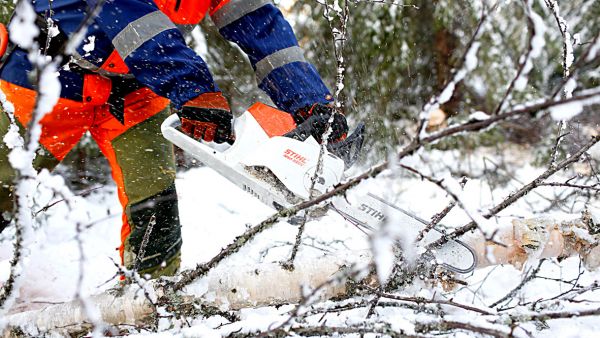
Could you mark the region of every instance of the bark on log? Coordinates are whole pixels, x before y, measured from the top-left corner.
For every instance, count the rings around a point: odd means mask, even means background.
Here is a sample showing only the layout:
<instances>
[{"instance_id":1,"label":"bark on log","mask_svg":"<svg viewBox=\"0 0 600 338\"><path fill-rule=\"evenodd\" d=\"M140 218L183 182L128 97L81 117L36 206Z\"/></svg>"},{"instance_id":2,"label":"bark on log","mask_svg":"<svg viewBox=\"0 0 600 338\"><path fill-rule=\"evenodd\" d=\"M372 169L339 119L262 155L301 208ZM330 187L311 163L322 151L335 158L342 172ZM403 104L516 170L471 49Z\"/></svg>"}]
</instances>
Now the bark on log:
<instances>
[{"instance_id":1,"label":"bark on log","mask_svg":"<svg viewBox=\"0 0 600 338\"><path fill-rule=\"evenodd\" d=\"M20 330L30 335L34 336L51 331L62 335L74 331L78 331L86 323L90 322L80 301L74 301L66 303L50 305L39 310L29 311L8 315L0 320L0 324L6 324L7 328L3 331L3 337L11 337L20 336L16 333ZM108 292L93 296L88 301L91 305L96 307L104 322L115 325L120 324L143 325L153 313L154 309L144 296L139 287L130 286L126 288L122 294L116 295Z\"/></svg>"},{"instance_id":2,"label":"bark on log","mask_svg":"<svg viewBox=\"0 0 600 338\"><path fill-rule=\"evenodd\" d=\"M585 213L582 218L570 221L559 222L545 218L531 219L514 219L511 226L500 228L493 237L493 241L486 240L481 233L477 233L465 236L461 240L476 250L478 261L477 268L482 268L487 266L503 264L510 264L519 269L529 260L535 260L545 258L565 258L578 255L582 258L585 267L589 270L596 270L600 265L600 246L598 246L600 235L596 233L596 226L589 214Z\"/></svg>"}]
</instances>

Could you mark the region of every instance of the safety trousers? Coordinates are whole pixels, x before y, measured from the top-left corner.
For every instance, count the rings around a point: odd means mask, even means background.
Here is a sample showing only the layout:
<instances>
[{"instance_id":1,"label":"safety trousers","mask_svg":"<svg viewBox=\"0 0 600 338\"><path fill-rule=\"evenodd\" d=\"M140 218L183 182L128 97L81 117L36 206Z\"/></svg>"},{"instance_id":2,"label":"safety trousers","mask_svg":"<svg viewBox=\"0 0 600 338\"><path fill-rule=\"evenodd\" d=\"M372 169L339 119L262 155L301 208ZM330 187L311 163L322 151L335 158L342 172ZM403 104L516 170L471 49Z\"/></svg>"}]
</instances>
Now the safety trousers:
<instances>
[{"instance_id":1,"label":"safety trousers","mask_svg":"<svg viewBox=\"0 0 600 338\"><path fill-rule=\"evenodd\" d=\"M89 132L110 164L112 175L117 187L119 200L123 208L120 253L124 267L153 276L172 275L177 271L180 262L181 234L175 185L175 165L172 145L161 136L160 124L169 115L169 101L155 94L146 87L125 96L124 124L110 114L107 102L78 102L61 98L52 111L44 116L40 123L42 127L40 146L34 164L37 170L44 168L52 170L80 140L84 133ZM22 131L31 118L36 96L36 92L1 80L0 86L8 101L14 105L16 117ZM0 213L11 212L13 204L12 186L15 174L8 160L9 150L4 143L0 141ZM11 122L5 112L0 112L0 135L5 136Z\"/></svg>"}]
</instances>

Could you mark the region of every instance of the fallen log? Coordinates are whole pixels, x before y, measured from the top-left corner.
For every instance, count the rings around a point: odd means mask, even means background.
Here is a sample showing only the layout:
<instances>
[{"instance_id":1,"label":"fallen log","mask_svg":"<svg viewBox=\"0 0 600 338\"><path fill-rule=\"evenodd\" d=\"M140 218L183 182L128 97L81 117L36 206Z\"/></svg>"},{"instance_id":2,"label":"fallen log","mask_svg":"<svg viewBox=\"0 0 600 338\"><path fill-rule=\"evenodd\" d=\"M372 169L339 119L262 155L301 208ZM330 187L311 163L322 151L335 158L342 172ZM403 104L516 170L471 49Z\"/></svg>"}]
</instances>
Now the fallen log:
<instances>
[{"instance_id":1,"label":"fallen log","mask_svg":"<svg viewBox=\"0 0 600 338\"><path fill-rule=\"evenodd\" d=\"M295 303L301 300L303 287L314 288L323 283L342 268L348 261L339 257L324 256L315 260L310 264L300 264L292 271L286 270L278 263L264 263L246 267L222 265L212 270L206 277L199 280L183 290L184 297L177 299L178 306L182 308L193 308L195 304L205 304L225 309L238 309L249 307ZM19 336L14 333L22 331L35 336L45 332L51 332L65 335L82 330L82 322L89 330L90 322L80 300L49 305L41 309L11 314L0 319L0 327L5 323L4 337ZM153 324L155 307L144 295L143 290L136 284L126 286L117 294L114 290L90 297L87 301L101 316L103 322L109 325L120 325L146 327ZM329 287L324 290L323 298L331 298L345 292L345 285ZM145 287L158 297L165 296L159 284L148 283Z\"/></svg>"},{"instance_id":2,"label":"fallen log","mask_svg":"<svg viewBox=\"0 0 600 338\"><path fill-rule=\"evenodd\" d=\"M285 269L278 263L264 263L251 266L237 267L224 264L210 271L208 275L183 290L185 295L179 302L193 305L199 302L224 309L230 309L296 303L302 299L304 287L313 288L323 283L353 261L369 262L372 258L368 252L354 253L345 257L325 255L308 263L296 264L296 270L290 271ZM582 218L565 222L559 222L547 219L536 219L514 220L511 225L499 228L492 241L486 239L480 232L466 236L462 240L475 249L478 257L478 268L500 264L511 264L520 269L527 260L555 257L560 259L575 255L581 256L586 268L592 270L600 267L600 248L597 244L600 237L597 227L589 215L584 214ZM15 328L33 334L52 331L69 330L88 321L80 301L51 305L42 309L8 315L1 319L7 326L3 336L8 337ZM95 306L103 321L110 325L125 325L144 326L153 321L154 306L146 299L138 286L130 285L119 295L105 293L91 297L88 301ZM346 294L346 285L335 285L323 290L323 299ZM152 290L157 292L160 297L160 290Z\"/></svg>"}]
</instances>

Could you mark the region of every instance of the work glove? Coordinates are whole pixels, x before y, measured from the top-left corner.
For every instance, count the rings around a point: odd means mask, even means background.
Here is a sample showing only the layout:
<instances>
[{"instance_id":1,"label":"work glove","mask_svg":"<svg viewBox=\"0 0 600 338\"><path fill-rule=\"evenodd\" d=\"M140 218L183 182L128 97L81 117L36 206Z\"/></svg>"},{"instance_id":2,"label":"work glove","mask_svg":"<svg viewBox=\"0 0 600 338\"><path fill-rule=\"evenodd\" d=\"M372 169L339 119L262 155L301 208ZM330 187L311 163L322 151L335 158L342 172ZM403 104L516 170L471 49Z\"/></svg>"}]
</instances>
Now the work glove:
<instances>
[{"instance_id":1,"label":"work glove","mask_svg":"<svg viewBox=\"0 0 600 338\"><path fill-rule=\"evenodd\" d=\"M302 108L292 114L297 127L285 135L285 136L297 139L303 141L310 136L313 136L317 142L322 143L322 137L327 129L327 123L333 113L335 115L331 125L332 129L330 136L329 134L328 142L334 143L345 139L348 132L348 126L345 116L333 106L318 103L313 105Z\"/></svg>"},{"instance_id":2,"label":"work glove","mask_svg":"<svg viewBox=\"0 0 600 338\"><path fill-rule=\"evenodd\" d=\"M232 132L232 121L233 117L226 99L222 95L219 91L218 93L205 93L185 103L178 113L181 121L181 128L183 132L196 139L211 142L222 143L226 142L232 144L235 139Z\"/></svg>"}]
</instances>

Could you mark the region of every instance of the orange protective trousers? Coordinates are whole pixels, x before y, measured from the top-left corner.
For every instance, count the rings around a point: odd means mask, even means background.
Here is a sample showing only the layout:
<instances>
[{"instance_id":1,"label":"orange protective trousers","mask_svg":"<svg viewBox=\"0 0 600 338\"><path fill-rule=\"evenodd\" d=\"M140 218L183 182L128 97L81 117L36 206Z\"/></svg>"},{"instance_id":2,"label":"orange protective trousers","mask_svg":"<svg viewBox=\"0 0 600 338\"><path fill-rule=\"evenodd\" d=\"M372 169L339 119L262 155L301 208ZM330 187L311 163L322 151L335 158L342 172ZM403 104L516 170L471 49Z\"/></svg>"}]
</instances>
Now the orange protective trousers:
<instances>
[{"instance_id":1,"label":"orange protective trousers","mask_svg":"<svg viewBox=\"0 0 600 338\"><path fill-rule=\"evenodd\" d=\"M120 253L124 265L129 268L136 268L153 270L152 264L165 267L165 262L176 256L178 265L181 242L178 216L174 215L167 222L173 230L163 248L157 251L159 256L167 250L171 250L170 257L150 257L150 265L136 262L136 250L139 250L139 243L129 243L132 232L135 227L145 228L148 217L136 215L140 207L132 208L137 204L147 201L170 186L169 196L176 196L174 189L175 171L171 145L160 136L160 123L168 114L169 101L155 94L147 88L138 89L124 97L124 124L109 113L108 99L110 92L110 80L91 75L86 80L87 88L84 88L84 103L61 98L51 112L47 113L41 120L41 130L40 145L60 163L85 133L89 132L110 164L112 175L117 187L119 200L123 208ZM4 81L0 81L0 88L7 98L14 106L14 114L21 126L27 126L31 118L36 99L36 92ZM155 161L146 154L154 151L162 154L154 155L167 157L160 168L146 168L143 166L153 166ZM150 181L162 181L159 188L154 189L143 187ZM0 158L0 166L7 166L8 158ZM126 253L128 244L133 246L131 256ZM171 214L178 212L175 200L175 207L170 207ZM150 175L161 176L144 178L146 171ZM140 242L142 236L138 233L136 242ZM134 163L141 160L145 163Z\"/></svg>"}]
</instances>

